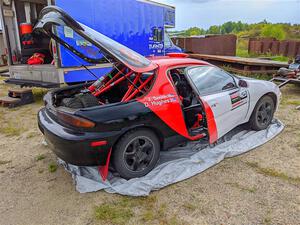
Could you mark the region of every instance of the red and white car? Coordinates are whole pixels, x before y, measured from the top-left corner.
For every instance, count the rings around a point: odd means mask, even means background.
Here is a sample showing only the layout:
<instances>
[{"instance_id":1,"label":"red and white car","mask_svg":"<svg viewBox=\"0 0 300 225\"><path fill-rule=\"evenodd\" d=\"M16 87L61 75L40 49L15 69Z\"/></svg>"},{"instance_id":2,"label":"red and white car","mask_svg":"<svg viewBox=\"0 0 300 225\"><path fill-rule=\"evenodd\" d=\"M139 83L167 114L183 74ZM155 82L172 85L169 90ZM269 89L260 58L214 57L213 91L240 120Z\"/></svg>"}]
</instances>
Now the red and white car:
<instances>
[{"instance_id":1,"label":"red and white car","mask_svg":"<svg viewBox=\"0 0 300 225\"><path fill-rule=\"evenodd\" d=\"M45 107L38 114L39 126L49 144L58 156L69 163L81 166L100 166L101 173L105 179L110 164L126 179L143 176L153 169L159 158L159 152L183 142L203 139L212 144L238 125L248 123L250 129L259 130L266 129L270 124L279 102L280 94L279 88L271 82L235 76L221 69L206 62L190 58L185 54L172 54L162 57L146 58L73 19L60 9L56 7L48 7L42 11L40 20L34 29L43 31L73 53L90 63L99 63L106 62L112 64L112 71L95 82L66 87L50 91L45 97ZM80 38L89 44L79 46L71 46L74 41L57 35L54 28L63 30L66 25L72 30L75 38ZM86 52L95 53L87 55Z\"/></svg>"}]
</instances>

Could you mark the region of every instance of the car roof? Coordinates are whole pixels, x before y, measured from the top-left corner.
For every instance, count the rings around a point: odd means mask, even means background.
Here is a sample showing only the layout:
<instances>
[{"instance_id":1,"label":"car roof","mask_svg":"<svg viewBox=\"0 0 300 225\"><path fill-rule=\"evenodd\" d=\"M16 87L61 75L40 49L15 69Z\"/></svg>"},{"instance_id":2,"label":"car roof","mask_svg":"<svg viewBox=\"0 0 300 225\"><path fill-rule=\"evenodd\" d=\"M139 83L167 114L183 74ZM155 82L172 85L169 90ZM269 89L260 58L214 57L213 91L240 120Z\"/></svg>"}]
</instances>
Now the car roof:
<instances>
[{"instance_id":1,"label":"car roof","mask_svg":"<svg viewBox=\"0 0 300 225\"><path fill-rule=\"evenodd\" d=\"M161 56L156 56L152 57L149 57L149 58L152 62L156 64L160 67L165 67L165 66L169 67L178 66L186 64L201 65L208 65L210 66L211 64L205 61L194 59L186 57L179 57Z\"/></svg>"}]
</instances>

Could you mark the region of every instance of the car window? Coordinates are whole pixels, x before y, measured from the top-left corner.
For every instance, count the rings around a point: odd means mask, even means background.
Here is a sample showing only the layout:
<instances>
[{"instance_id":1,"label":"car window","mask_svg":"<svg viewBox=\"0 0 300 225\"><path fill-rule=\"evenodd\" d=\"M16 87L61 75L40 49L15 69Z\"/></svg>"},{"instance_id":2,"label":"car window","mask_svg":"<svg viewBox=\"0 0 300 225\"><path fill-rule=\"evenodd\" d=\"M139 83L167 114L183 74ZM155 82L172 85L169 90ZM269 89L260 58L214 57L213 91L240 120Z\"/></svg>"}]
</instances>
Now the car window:
<instances>
[{"instance_id":1,"label":"car window","mask_svg":"<svg viewBox=\"0 0 300 225\"><path fill-rule=\"evenodd\" d=\"M167 32L165 32L164 38L164 42L165 48L169 48L172 47L172 43L170 38Z\"/></svg>"},{"instance_id":2,"label":"car window","mask_svg":"<svg viewBox=\"0 0 300 225\"><path fill-rule=\"evenodd\" d=\"M201 96L202 95L206 95L216 93L235 88L236 86L235 82L232 76L220 69L216 67L210 66L202 66L198 67L188 68L187 73L190 78L193 82L199 91Z\"/></svg>"},{"instance_id":3,"label":"car window","mask_svg":"<svg viewBox=\"0 0 300 225\"><path fill-rule=\"evenodd\" d=\"M98 60L102 59L103 56L100 49L85 39L73 29L67 26L54 25L54 27L56 31L56 35L65 42L68 46L72 46L77 52L86 56L94 60Z\"/></svg>"}]
</instances>

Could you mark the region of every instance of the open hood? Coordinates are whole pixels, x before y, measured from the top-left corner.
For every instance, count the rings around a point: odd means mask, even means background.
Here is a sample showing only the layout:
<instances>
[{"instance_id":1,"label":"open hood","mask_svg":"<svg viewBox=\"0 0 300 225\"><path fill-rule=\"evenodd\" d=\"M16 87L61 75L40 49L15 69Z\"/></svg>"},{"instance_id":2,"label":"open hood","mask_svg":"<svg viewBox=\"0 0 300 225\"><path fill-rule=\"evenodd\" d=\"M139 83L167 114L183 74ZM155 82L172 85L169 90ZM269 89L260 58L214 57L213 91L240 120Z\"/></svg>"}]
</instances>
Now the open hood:
<instances>
[{"instance_id":1,"label":"open hood","mask_svg":"<svg viewBox=\"0 0 300 225\"><path fill-rule=\"evenodd\" d=\"M138 73L142 73L156 69L158 66L143 56L136 52L98 32L85 25L80 23L75 20L60 8L55 6L47 6L41 11L38 22L34 28L34 31L40 31L44 32L63 46L87 62L92 64L107 63L114 63L118 62L123 64L132 70Z\"/></svg>"}]
</instances>

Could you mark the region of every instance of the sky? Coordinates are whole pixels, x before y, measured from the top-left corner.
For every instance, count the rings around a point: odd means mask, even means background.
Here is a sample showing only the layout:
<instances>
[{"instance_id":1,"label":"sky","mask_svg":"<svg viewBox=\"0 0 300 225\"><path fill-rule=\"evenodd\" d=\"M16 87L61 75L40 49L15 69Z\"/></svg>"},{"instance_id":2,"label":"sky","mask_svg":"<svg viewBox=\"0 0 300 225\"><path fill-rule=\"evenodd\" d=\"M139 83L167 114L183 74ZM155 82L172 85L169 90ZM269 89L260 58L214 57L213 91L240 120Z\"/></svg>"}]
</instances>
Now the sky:
<instances>
[{"instance_id":1,"label":"sky","mask_svg":"<svg viewBox=\"0 0 300 225\"><path fill-rule=\"evenodd\" d=\"M219 25L229 21L240 21L248 23L255 23L263 21L265 19L269 22L277 23L279 22L296 23L300 24L300 0L155 0L158 2L176 6L176 26L175 30L182 30L194 26L206 29L213 25Z\"/></svg>"}]
</instances>

